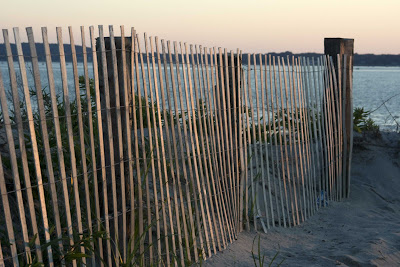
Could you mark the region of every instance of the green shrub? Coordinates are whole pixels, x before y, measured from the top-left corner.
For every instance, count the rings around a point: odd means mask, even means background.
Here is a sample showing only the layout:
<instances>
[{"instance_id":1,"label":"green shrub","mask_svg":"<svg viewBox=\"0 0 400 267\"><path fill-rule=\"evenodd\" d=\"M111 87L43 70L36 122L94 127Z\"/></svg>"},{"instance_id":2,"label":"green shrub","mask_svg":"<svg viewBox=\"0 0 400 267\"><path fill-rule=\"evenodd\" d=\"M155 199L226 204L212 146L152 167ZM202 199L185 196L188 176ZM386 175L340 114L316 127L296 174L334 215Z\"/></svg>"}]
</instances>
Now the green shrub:
<instances>
[{"instance_id":1,"label":"green shrub","mask_svg":"<svg viewBox=\"0 0 400 267\"><path fill-rule=\"evenodd\" d=\"M368 116L372 113L371 112L366 110L365 111L363 107L358 107L354 109L353 116L353 126L354 130L360 133L367 131L372 132L378 132L379 130L379 126Z\"/></svg>"}]
</instances>

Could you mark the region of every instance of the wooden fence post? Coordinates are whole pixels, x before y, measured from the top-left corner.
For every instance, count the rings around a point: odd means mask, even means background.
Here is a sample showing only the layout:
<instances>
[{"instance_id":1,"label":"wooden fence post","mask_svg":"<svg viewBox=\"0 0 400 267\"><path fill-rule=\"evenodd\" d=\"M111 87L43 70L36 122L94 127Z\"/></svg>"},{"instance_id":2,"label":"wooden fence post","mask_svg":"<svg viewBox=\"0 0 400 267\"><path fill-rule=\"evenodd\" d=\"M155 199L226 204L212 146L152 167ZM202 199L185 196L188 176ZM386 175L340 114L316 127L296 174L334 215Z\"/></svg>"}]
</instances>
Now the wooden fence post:
<instances>
[{"instance_id":1,"label":"wooden fence post","mask_svg":"<svg viewBox=\"0 0 400 267\"><path fill-rule=\"evenodd\" d=\"M117 165L122 161L119 156L119 147L117 127L116 102L116 95L113 72L114 72L114 67L112 57L110 37L104 37L105 44L107 65L107 70L110 95L110 103L112 123L113 140L114 150L118 153L115 153L115 161ZM131 83L130 81L131 77L129 76L131 67L130 65L131 59L131 37L125 37L126 65L127 81L126 81L128 88L128 99L129 107L121 106L121 117L122 125L125 125L125 120L130 118L125 118L125 108L129 108L132 103L131 88L129 88ZM114 37L117 54L118 82L119 89L120 103L125 103L122 91L124 87L124 76L122 60L122 53L123 49L121 46L121 37ZM102 64L98 64L99 76L99 82L102 112L105 112L106 107L105 107L104 84ZM101 62L101 50L99 37L96 41L97 58L98 62ZM106 164L110 166L109 151L109 146L106 142L105 145ZM107 137L107 128L106 115L103 118L103 130ZM119 167L116 165L117 175L119 177ZM127 153L126 148L124 148L124 156Z\"/></svg>"},{"instance_id":2,"label":"wooden fence post","mask_svg":"<svg viewBox=\"0 0 400 267\"><path fill-rule=\"evenodd\" d=\"M343 101L343 127L343 152L344 150L343 159L343 189L343 197L349 197L350 189L350 183L351 161L352 154L353 134L352 135L353 127L353 114L352 91L352 82L354 46L354 39L338 38L324 38L324 54L332 57L332 61L334 65L335 70L338 70L338 65L342 71L343 82L342 87L343 96L341 101ZM342 62L338 62L338 54L340 58ZM343 55L346 55L346 60L343 60Z\"/></svg>"}]
</instances>

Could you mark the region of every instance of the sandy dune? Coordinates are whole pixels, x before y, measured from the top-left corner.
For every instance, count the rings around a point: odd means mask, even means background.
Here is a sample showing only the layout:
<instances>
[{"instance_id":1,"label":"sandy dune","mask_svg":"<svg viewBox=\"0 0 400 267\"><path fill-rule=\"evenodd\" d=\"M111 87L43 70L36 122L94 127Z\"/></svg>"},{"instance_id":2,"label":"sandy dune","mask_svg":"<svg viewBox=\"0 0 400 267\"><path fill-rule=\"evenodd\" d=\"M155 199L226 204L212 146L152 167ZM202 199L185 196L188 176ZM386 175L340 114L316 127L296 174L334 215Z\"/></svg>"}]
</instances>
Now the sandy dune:
<instances>
[{"instance_id":1,"label":"sandy dune","mask_svg":"<svg viewBox=\"0 0 400 267\"><path fill-rule=\"evenodd\" d=\"M329 203L328 207L322 209L307 221L298 227L285 229L281 228L273 228L266 234L261 233L261 254L265 256L265 267L269 264L274 255L280 251L272 266L276 266L283 260L282 266L400 266L400 134L392 133L382 133L381 138L360 135L355 136L352 173L351 197L340 203ZM203 265L210 266L254 266L253 258L251 253L253 240L258 234L254 232L242 232L237 241L232 244L224 251L219 253L206 261ZM254 249L257 256L257 240Z\"/></svg>"}]
</instances>

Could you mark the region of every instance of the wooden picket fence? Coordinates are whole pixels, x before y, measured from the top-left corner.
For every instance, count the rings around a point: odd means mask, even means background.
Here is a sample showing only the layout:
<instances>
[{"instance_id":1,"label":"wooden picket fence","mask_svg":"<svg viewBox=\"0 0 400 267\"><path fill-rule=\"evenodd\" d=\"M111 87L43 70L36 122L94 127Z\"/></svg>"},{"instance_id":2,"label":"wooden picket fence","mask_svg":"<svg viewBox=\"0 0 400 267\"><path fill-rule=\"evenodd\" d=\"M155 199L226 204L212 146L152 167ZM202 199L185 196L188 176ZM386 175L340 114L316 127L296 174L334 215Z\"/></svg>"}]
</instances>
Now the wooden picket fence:
<instances>
[{"instance_id":1,"label":"wooden picket fence","mask_svg":"<svg viewBox=\"0 0 400 267\"><path fill-rule=\"evenodd\" d=\"M47 29L42 27L41 41L34 39L33 28L26 28L28 44L22 44L18 27L13 29L14 43L10 41L8 30L2 30L7 54L1 55L0 88L1 111L0 178L1 201L0 218L0 266L20 266L38 262L50 266L86 264L90 266L118 266L128 263L138 265L186 265L204 260L227 247L243 229L265 231L272 227L291 227L300 224L322 207L348 196L350 183L346 159L349 152L343 118L346 104L352 99L345 99L342 84L352 77L344 67L351 57L284 58L267 55L242 55L241 50L231 51L166 41L144 35L144 43L133 28L128 35L121 25L118 38L110 25L108 38L100 25L97 32L90 26L88 36L81 26L80 46L76 46L72 28L68 28L69 42L65 47L62 28L56 29L57 45L49 44Z\"/></svg>"}]
</instances>

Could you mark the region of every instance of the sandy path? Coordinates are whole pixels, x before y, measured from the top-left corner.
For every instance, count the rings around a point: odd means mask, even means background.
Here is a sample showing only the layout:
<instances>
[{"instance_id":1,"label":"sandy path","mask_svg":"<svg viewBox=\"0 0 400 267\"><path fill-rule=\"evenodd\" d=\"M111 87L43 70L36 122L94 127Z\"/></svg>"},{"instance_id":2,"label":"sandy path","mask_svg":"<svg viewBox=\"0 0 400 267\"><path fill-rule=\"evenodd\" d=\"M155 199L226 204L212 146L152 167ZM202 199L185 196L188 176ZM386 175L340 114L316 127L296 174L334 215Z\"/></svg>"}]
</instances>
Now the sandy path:
<instances>
[{"instance_id":1,"label":"sandy path","mask_svg":"<svg viewBox=\"0 0 400 267\"><path fill-rule=\"evenodd\" d=\"M395 133L383 133L381 139L355 137L355 143L353 159L351 194L350 198L340 203L330 203L328 208L324 208L302 225L294 228L286 229L276 228L272 229L266 234L261 234L261 254L265 256L266 267L278 250L280 252L272 266L275 266L284 259L283 266L400 266L400 135ZM205 266L254 266L253 258L251 253L253 240L258 234L254 232L242 232L237 241L232 244L224 251L219 253L205 262ZM257 256L257 240L254 249Z\"/></svg>"}]
</instances>

